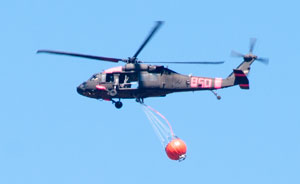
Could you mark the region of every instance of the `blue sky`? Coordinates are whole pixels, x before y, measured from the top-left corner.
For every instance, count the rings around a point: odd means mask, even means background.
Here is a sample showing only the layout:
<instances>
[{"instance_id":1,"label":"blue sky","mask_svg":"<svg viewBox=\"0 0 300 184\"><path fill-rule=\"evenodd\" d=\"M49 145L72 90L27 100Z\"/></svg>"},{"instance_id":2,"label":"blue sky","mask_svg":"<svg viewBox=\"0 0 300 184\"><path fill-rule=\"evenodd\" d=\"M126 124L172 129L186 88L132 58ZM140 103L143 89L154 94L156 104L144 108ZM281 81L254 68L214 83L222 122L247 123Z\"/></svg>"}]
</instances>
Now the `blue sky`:
<instances>
[{"instance_id":1,"label":"blue sky","mask_svg":"<svg viewBox=\"0 0 300 184\"><path fill-rule=\"evenodd\" d=\"M1 33L0 38L1 65L0 70L1 91L0 142L0 183L6 184L89 183L225 183L231 184L246 183L279 184L284 183L295 184L300 182L299 103L298 95L299 87L298 72L300 65L298 58L300 38L299 14L299 1L282 1L185 1L168 0L139 1L135 0L119 1L64 1L12 0L0 2ZM151 61L226 60L225 64L218 66L199 66L169 65L170 68L180 73L193 75L225 78L242 60L229 57L231 49L247 54L250 38L255 36L258 40L254 53L270 59L270 64L266 66L257 62L252 65L249 92L236 87L218 90L223 99L219 101L209 92L171 94L165 98L146 99L146 103L154 107L167 117L172 124L176 134L185 141L188 147L187 159L180 163L169 160L165 154L140 105L133 100L124 100L124 107L119 111L109 102L101 102L78 95L75 88L93 74L118 64L105 63L77 58L48 55L35 55L37 49L52 49L77 52L112 57L125 58L133 55L143 41L156 20L165 20L163 26L139 56L140 60Z\"/></svg>"}]
</instances>

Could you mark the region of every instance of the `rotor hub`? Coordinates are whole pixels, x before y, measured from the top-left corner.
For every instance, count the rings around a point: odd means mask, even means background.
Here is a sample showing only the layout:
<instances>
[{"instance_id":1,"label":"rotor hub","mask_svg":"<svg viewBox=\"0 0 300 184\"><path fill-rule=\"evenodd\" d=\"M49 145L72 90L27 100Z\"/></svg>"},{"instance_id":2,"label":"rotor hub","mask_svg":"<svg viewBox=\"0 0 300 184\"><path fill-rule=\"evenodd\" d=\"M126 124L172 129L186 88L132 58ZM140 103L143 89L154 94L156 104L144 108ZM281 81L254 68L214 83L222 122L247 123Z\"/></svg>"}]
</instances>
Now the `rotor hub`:
<instances>
[{"instance_id":1,"label":"rotor hub","mask_svg":"<svg viewBox=\"0 0 300 184\"><path fill-rule=\"evenodd\" d=\"M135 57L128 57L127 63L137 63L137 58Z\"/></svg>"},{"instance_id":2,"label":"rotor hub","mask_svg":"<svg viewBox=\"0 0 300 184\"><path fill-rule=\"evenodd\" d=\"M257 56L252 54L253 53L249 53L249 54L244 55L244 60L246 61L250 61L254 59L257 59Z\"/></svg>"}]
</instances>

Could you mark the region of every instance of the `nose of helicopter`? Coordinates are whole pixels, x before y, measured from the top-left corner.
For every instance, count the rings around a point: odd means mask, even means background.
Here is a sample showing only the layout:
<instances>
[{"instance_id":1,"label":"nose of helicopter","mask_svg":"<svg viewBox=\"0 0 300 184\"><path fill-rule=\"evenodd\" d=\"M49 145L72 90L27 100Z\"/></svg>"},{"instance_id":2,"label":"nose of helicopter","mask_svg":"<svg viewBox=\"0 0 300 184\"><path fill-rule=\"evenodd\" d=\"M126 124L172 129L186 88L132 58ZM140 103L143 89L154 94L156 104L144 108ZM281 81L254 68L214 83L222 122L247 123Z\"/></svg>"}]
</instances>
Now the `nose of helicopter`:
<instances>
[{"instance_id":1,"label":"nose of helicopter","mask_svg":"<svg viewBox=\"0 0 300 184\"><path fill-rule=\"evenodd\" d=\"M79 85L77 88L77 92L82 95L83 95L83 93L85 90L85 88L83 84Z\"/></svg>"}]
</instances>

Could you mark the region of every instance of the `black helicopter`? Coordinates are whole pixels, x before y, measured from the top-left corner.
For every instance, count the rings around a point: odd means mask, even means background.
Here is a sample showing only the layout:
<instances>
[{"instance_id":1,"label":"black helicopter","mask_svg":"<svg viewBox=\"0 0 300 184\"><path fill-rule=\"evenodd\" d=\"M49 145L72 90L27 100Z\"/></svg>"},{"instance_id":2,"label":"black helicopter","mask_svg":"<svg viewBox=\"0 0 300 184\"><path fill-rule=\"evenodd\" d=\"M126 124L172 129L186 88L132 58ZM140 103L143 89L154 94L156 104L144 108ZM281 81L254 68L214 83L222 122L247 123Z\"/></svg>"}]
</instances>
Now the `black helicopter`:
<instances>
[{"instance_id":1,"label":"black helicopter","mask_svg":"<svg viewBox=\"0 0 300 184\"><path fill-rule=\"evenodd\" d=\"M117 63L118 62L122 62L127 63L123 66L120 66L108 69L101 73L94 74L91 78L77 87L77 91L78 93L87 97L112 101L119 110L123 105L120 99L136 99L137 102L143 103L145 97L163 97L170 93L203 90L210 90L218 99L222 98L213 90L239 85L241 89L249 89L249 82L247 76L250 70L250 65L256 60L260 61L266 64L268 63L268 59L264 58L259 58L252 54L256 39L251 39L250 44L250 49L249 54L245 55L233 51L231 55L241 57L245 60L225 79L219 78L198 77L189 75L183 75L169 69L161 65L149 65L145 63L178 64L220 64L224 63L223 61L211 62L144 62L137 59L137 57L149 41L161 26L164 22L158 21L148 36L135 54L127 59L123 59L97 56L74 53L49 50L38 50L37 53L44 53L73 56ZM118 99L117 101L113 99Z\"/></svg>"}]
</instances>

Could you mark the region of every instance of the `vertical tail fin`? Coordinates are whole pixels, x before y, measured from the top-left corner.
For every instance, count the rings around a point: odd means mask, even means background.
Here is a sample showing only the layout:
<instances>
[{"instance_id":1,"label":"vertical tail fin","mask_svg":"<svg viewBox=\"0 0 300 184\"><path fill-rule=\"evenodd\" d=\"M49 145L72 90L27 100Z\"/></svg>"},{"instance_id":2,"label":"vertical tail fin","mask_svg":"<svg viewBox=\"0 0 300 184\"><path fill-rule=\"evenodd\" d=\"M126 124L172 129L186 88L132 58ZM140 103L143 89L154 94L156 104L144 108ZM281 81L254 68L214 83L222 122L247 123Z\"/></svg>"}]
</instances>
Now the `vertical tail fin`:
<instances>
[{"instance_id":1,"label":"vertical tail fin","mask_svg":"<svg viewBox=\"0 0 300 184\"><path fill-rule=\"evenodd\" d=\"M234 83L234 85L238 85L237 84L239 85L241 89L249 89L249 81L246 75L242 70L234 69L233 72L235 78Z\"/></svg>"}]
</instances>

